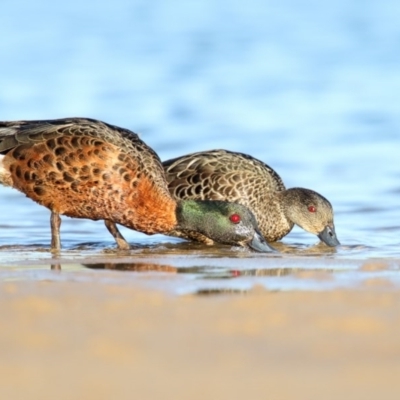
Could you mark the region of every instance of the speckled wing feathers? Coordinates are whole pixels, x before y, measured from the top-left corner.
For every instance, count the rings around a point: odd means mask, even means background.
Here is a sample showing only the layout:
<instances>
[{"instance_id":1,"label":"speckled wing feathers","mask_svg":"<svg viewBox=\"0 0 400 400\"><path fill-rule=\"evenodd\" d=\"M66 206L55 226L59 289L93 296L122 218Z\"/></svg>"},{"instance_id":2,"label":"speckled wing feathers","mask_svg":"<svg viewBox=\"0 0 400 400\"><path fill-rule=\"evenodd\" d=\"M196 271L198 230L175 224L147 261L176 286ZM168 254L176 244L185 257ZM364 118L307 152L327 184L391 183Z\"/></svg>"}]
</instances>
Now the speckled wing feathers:
<instances>
[{"instance_id":1,"label":"speckled wing feathers","mask_svg":"<svg viewBox=\"0 0 400 400\"><path fill-rule=\"evenodd\" d=\"M176 198L189 199L200 199L225 200L251 203L253 198L262 198L263 194L257 192L261 187L263 192L268 190L277 191L286 190L283 182L277 173L267 165L256 159L244 154L231 152L224 150L215 150L196 153L163 162L170 191Z\"/></svg>"},{"instance_id":2,"label":"speckled wing feathers","mask_svg":"<svg viewBox=\"0 0 400 400\"><path fill-rule=\"evenodd\" d=\"M164 172L161 162L157 154L139 138L137 134L129 130L117 127L97 120L86 118L65 118L65 119L29 121L22 121L0 122L0 154L4 153L18 145L39 143L46 140L63 136L85 136L96 137L109 143L117 146L129 155L133 156L142 167L142 171L148 174L149 176L159 188L165 187Z\"/></svg>"}]
</instances>

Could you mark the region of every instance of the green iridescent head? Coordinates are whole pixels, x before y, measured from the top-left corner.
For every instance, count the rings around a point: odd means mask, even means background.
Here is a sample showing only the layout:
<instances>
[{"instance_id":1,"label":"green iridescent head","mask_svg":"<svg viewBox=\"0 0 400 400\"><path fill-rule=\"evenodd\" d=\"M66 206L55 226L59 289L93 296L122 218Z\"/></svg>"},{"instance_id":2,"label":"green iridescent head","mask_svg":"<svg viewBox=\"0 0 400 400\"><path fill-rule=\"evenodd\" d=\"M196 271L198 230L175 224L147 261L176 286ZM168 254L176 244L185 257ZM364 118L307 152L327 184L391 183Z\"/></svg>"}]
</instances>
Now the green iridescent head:
<instances>
[{"instance_id":1,"label":"green iridescent head","mask_svg":"<svg viewBox=\"0 0 400 400\"><path fill-rule=\"evenodd\" d=\"M246 207L236 203L232 203L221 201L203 201L185 200L179 202L177 207L178 229L198 232L218 243L232 245L237 245L245 247L249 247L256 251L263 252L268 252L275 251L266 241L260 232L258 228L257 222L252 212Z\"/></svg>"}]
</instances>

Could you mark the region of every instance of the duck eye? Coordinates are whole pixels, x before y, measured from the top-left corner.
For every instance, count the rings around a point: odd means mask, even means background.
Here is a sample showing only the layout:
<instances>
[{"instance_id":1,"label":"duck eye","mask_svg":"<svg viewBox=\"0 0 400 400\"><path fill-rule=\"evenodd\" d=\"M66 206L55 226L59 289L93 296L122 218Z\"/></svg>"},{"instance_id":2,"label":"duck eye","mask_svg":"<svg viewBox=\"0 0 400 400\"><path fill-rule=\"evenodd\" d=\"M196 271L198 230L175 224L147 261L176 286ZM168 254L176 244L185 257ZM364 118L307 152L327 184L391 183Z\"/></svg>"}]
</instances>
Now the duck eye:
<instances>
[{"instance_id":1,"label":"duck eye","mask_svg":"<svg viewBox=\"0 0 400 400\"><path fill-rule=\"evenodd\" d=\"M241 221L241 217L237 214L232 214L229 218L232 223L237 224Z\"/></svg>"},{"instance_id":2,"label":"duck eye","mask_svg":"<svg viewBox=\"0 0 400 400\"><path fill-rule=\"evenodd\" d=\"M308 211L312 213L316 212L316 207L312 205L311 205L309 206L308 207Z\"/></svg>"}]
</instances>

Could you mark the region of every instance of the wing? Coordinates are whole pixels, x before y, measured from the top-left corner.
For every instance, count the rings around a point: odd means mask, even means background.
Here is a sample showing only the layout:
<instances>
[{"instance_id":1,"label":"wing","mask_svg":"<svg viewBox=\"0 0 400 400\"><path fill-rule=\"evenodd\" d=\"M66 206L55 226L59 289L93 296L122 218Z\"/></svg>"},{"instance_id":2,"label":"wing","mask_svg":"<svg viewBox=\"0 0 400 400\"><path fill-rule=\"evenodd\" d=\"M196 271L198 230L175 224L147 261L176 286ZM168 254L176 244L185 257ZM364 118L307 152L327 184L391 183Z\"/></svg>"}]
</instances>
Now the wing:
<instances>
[{"instance_id":1,"label":"wing","mask_svg":"<svg viewBox=\"0 0 400 400\"><path fill-rule=\"evenodd\" d=\"M87 118L63 118L65 119L45 120L17 121L12 121L0 122L0 154L5 154L10 150L21 145L29 146L45 141L63 136L72 136L76 137L89 136L117 146L121 149L121 152L135 159L143 167L142 170L160 187L165 186L165 182L164 171L159 158L152 148L143 142L136 133L129 130L105 123L101 121Z\"/></svg>"},{"instance_id":2,"label":"wing","mask_svg":"<svg viewBox=\"0 0 400 400\"><path fill-rule=\"evenodd\" d=\"M267 191L280 191L285 189L283 182L277 173L266 164L246 154L230 152L225 150L213 150L195 153L163 162L169 189L174 197L184 199L195 199L224 200L238 202L248 206L262 200Z\"/></svg>"}]
</instances>

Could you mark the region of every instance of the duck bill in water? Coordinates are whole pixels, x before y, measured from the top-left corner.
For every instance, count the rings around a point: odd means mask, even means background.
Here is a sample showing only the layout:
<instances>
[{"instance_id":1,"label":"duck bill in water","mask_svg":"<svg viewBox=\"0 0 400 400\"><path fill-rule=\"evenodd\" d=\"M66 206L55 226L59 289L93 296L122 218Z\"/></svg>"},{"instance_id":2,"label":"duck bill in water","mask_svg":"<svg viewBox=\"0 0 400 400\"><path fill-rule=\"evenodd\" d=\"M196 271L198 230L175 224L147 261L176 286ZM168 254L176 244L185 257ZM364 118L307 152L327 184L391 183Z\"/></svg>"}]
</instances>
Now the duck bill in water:
<instances>
[{"instance_id":1,"label":"duck bill in water","mask_svg":"<svg viewBox=\"0 0 400 400\"><path fill-rule=\"evenodd\" d=\"M327 225L318 235L318 238L327 245L331 247L335 247L339 245L340 245L340 243L336 235L334 226Z\"/></svg>"},{"instance_id":2,"label":"duck bill in water","mask_svg":"<svg viewBox=\"0 0 400 400\"><path fill-rule=\"evenodd\" d=\"M262 235L258 230L256 230L252 239L248 244L249 247L254 250L258 252L277 252L277 250L270 246L266 241Z\"/></svg>"}]
</instances>

